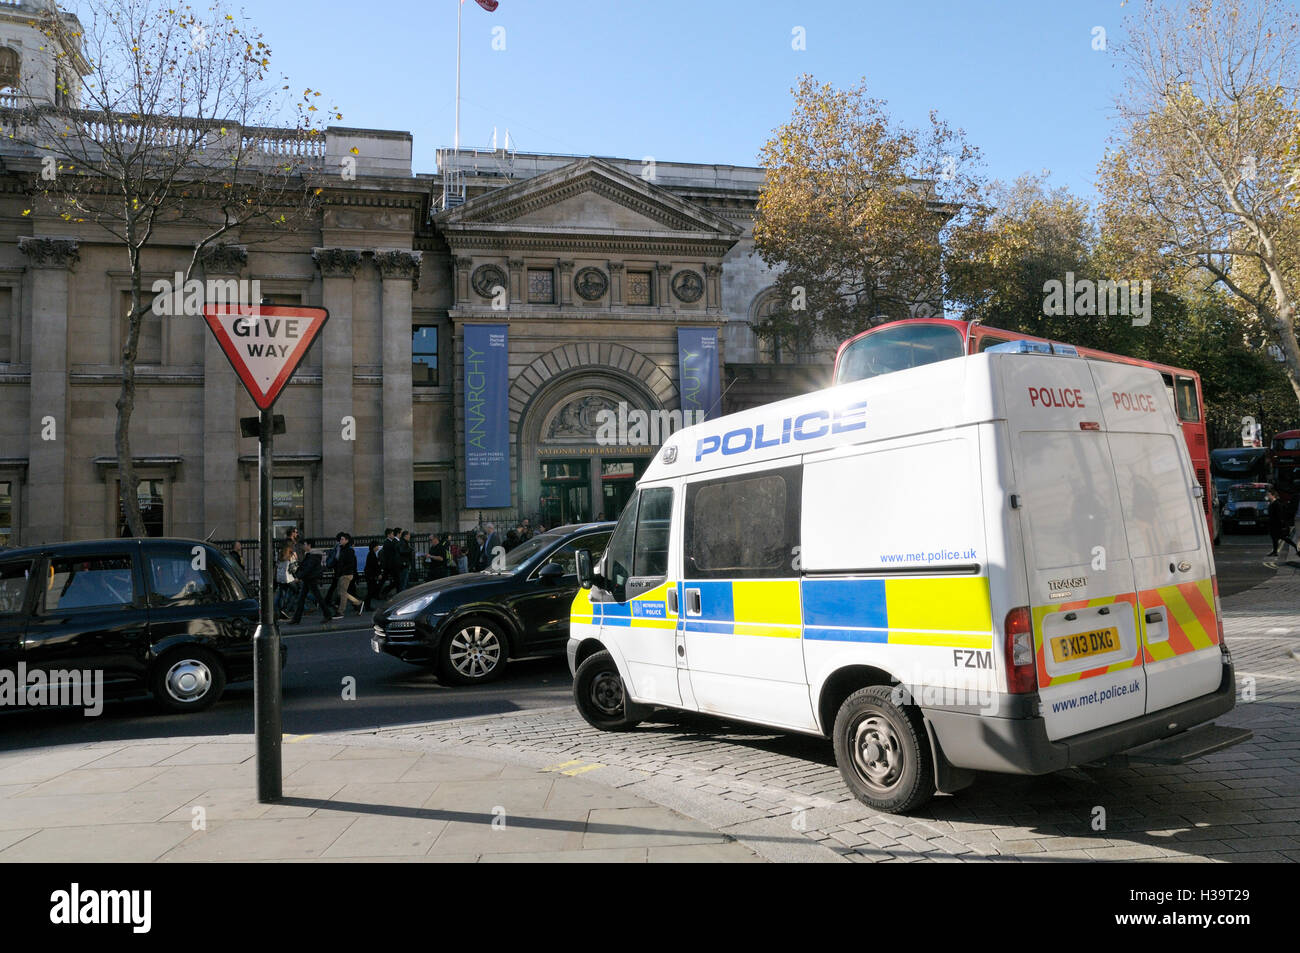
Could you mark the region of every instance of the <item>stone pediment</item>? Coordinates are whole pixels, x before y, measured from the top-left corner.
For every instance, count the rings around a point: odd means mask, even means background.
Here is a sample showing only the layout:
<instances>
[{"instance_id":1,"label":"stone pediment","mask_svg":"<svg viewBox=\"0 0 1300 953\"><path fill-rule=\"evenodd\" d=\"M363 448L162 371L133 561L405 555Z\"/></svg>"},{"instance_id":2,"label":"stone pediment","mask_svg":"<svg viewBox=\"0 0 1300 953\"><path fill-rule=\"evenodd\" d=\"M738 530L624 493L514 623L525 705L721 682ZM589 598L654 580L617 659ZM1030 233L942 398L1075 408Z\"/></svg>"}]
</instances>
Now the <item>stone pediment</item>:
<instances>
[{"instance_id":1,"label":"stone pediment","mask_svg":"<svg viewBox=\"0 0 1300 953\"><path fill-rule=\"evenodd\" d=\"M597 240L683 241L728 247L740 237L742 231L731 222L664 189L595 158L586 158L485 194L437 215L434 220L453 247L505 241L506 237L580 243L582 237Z\"/></svg>"}]
</instances>

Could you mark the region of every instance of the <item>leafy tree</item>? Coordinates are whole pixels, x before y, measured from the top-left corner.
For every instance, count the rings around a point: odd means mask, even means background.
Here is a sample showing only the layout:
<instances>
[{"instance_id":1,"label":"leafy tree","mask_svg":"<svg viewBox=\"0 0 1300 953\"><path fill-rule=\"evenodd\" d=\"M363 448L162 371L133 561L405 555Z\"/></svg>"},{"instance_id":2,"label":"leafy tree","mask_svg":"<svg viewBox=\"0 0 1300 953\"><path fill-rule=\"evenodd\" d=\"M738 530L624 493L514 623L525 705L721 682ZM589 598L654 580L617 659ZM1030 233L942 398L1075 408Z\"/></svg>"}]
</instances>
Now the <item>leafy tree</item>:
<instances>
[{"instance_id":1,"label":"leafy tree","mask_svg":"<svg viewBox=\"0 0 1300 953\"><path fill-rule=\"evenodd\" d=\"M1127 26L1128 39L1122 49L1127 81L1119 106L1122 125L1117 147L1108 154L1101 168L1102 222L1149 277L1165 276L1168 283L1193 282L1199 274L1228 291L1249 344L1276 343L1295 398L1300 398L1300 352L1296 332L1296 302L1300 287L1300 130L1300 18L1292 7L1274 0L1203 0L1167 5L1148 0L1141 15Z\"/></svg>"},{"instance_id":2,"label":"leafy tree","mask_svg":"<svg viewBox=\"0 0 1300 953\"><path fill-rule=\"evenodd\" d=\"M97 0L86 5L84 33L76 30L77 21L53 13L40 21L59 78L53 103L42 91L42 77L25 76L17 95L26 106L4 117L11 138L28 147L41 166L29 184L37 199L36 217L56 216L71 224L87 223L121 245L130 268L130 304L125 318L115 440L123 509L130 534L146 535L137 494L130 437L141 321L154 302L142 292L145 250L158 244L193 250L183 277L188 282L205 249L224 240L270 240L305 221L320 192L305 175L314 154L318 92L307 88L292 109L292 127L282 128L289 85L276 85L270 72L271 50L260 33L216 4L204 11L157 0Z\"/></svg>"},{"instance_id":3,"label":"leafy tree","mask_svg":"<svg viewBox=\"0 0 1300 953\"><path fill-rule=\"evenodd\" d=\"M759 197L754 234L756 252L779 272L776 284L780 304L756 329L761 336L779 337L801 349L828 339L836 342L875 323L941 308L941 246L945 233L973 214L979 187L971 171L978 161L978 152L932 112L926 130L903 128L890 117L885 103L868 95L864 81L845 91L803 75L793 90L792 117L775 131L758 156L768 175Z\"/></svg>"}]
</instances>

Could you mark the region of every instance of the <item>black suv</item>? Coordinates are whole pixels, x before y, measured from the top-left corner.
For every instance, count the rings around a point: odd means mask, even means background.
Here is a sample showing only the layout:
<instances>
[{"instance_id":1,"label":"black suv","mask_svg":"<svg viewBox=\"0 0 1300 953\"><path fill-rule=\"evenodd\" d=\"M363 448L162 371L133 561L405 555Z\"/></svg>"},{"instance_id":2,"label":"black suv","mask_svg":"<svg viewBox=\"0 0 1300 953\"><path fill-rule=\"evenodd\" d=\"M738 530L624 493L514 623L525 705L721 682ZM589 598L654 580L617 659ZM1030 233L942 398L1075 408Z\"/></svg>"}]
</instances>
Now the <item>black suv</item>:
<instances>
[{"instance_id":1,"label":"black suv","mask_svg":"<svg viewBox=\"0 0 1300 953\"><path fill-rule=\"evenodd\" d=\"M252 636L259 620L258 605L241 570L217 548L198 540L149 538L63 543L15 549L0 553L0 669L53 672L102 672L104 696L119 697L147 689L163 709L183 712L205 710L217 701L227 683L252 677Z\"/></svg>"},{"instance_id":2,"label":"black suv","mask_svg":"<svg viewBox=\"0 0 1300 953\"><path fill-rule=\"evenodd\" d=\"M441 680L459 684L485 683L500 674L509 658L563 652L567 644L570 606L579 587L576 569L576 551L590 549L593 561L602 554L613 530L614 522L564 525L533 537L506 553L498 568L431 581L400 593L389 606L374 615L372 649L415 664L437 666Z\"/></svg>"}]
</instances>

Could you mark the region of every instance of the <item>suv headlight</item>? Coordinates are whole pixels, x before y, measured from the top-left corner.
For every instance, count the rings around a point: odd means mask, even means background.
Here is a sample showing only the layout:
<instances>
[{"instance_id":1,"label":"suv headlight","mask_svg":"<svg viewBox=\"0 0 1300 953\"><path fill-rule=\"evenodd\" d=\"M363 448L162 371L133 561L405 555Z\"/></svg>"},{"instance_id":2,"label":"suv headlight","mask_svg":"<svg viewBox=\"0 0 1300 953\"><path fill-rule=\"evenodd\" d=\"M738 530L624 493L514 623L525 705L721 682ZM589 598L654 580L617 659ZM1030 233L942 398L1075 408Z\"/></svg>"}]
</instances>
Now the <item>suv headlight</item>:
<instances>
[{"instance_id":1,"label":"suv headlight","mask_svg":"<svg viewBox=\"0 0 1300 953\"><path fill-rule=\"evenodd\" d=\"M392 613L392 617L405 617L414 615L420 612L427 607L437 598L438 592L432 592L427 594L420 596L404 604Z\"/></svg>"}]
</instances>

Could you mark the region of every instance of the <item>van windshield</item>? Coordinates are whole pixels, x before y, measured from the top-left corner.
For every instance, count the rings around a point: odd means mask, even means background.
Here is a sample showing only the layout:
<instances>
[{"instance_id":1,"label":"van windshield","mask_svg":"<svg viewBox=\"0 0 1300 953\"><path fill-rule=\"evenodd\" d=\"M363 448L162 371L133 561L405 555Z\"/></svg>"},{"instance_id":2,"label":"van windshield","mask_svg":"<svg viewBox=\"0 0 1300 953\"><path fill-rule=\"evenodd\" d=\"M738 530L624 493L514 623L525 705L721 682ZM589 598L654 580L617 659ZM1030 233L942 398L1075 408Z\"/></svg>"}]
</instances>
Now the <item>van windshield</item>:
<instances>
[{"instance_id":1,"label":"van windshield","mask_svg":"<svg viewBox=\"0 0 1300 953\"><path fill-rule=\"evenodd\" d=\"M878 329L846 347L839 360L835 383L845 383L872 378L879 375L964 356L964 341L960 328L933 324L902 324Z\"/></svg>"}]
</instances>

